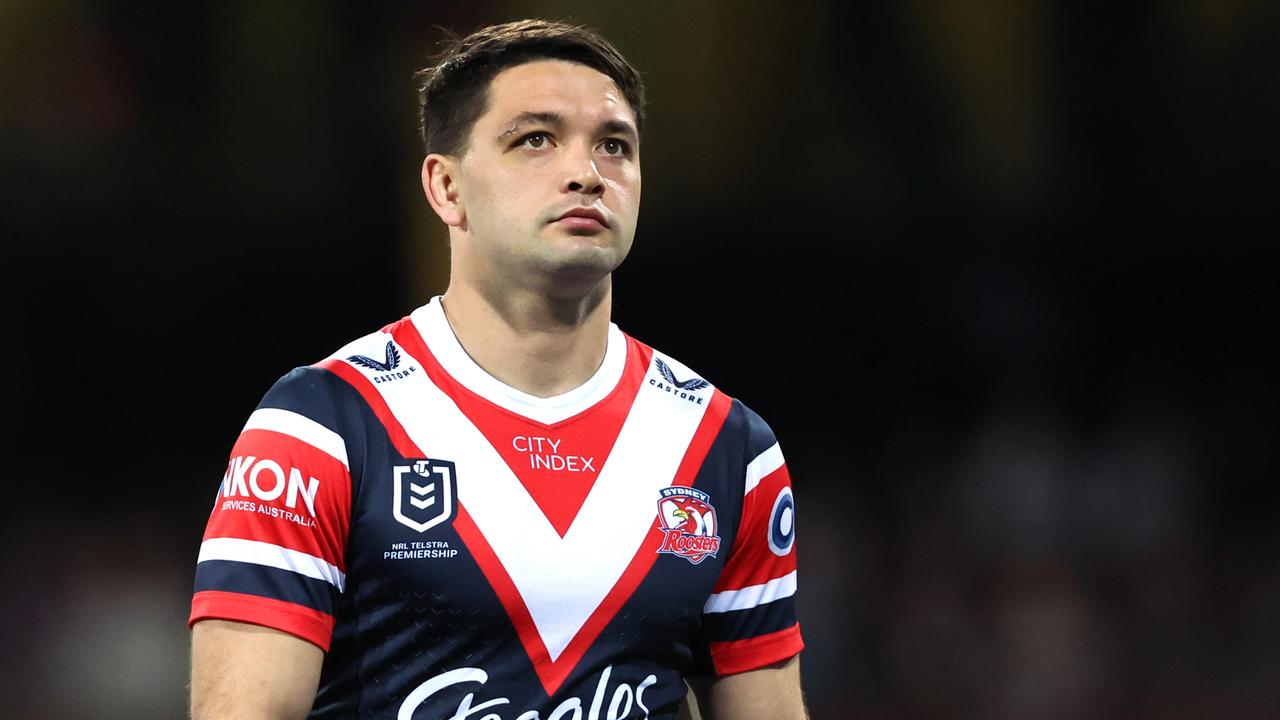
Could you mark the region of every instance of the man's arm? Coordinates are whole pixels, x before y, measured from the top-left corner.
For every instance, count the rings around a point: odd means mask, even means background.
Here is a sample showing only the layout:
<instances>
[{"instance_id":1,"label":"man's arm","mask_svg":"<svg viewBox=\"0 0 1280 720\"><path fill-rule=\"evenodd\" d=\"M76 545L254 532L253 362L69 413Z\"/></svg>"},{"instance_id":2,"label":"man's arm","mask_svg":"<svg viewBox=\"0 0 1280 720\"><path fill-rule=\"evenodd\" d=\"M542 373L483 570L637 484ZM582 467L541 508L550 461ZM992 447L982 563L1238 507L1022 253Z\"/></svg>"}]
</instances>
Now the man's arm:
<instances>
[{"instance_id":1,"label":"man's arm","mask_svg":"<svg viewBox=\"0 0 1280 720\"><path fill-rule=\"evenodd\" d=\"M804 706L800 682L799 655L782 662L747 672L711 678L690 678L689 683L695 697L702 720L807 720L808 716Z\"/></svg>"},{"instance_id":2,"label":"man's arm","mask_svg":"<svg viewBox=\"0 0 1280 720\"><path fill-rule=\"evenodd\" d=\"M317 645L280 631L252 624L209 619L198 622L193 627L192 654L191 712L193 720L292 720L305 718L314 704L324 654Z\"/></svg>"}]
</instances>

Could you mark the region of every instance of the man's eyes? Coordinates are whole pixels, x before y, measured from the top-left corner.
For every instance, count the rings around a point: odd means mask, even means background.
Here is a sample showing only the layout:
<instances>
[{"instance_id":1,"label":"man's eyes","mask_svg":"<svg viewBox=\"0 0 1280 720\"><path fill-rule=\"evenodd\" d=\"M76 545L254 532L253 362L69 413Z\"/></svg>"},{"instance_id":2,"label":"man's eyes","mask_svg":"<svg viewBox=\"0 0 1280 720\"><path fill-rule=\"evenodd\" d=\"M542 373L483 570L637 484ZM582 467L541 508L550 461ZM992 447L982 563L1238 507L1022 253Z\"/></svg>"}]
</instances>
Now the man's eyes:
<instances>
[{"instance_id":1,"label":"man's eyes","mask_svg":"<svg viewBox=\"0 0 1280 720\"><path fill-rule=\"evenodd\" d=\"M525 135L515 143L514 147L535 150L542 150L554 145L554 140L548 132L538 131ZM597 146L598 150L608 157L627 157L631 155L631 145L627 141L616 138L607 138Z\"/></svg>"},{"instance_id":2,"label":"man's eyes","mask_svg":"<svg viewBox=\"0 0 1280 720\"><path fill-rule=\"evenodd\" d=\"M604 140L600 147L606 155L624 157L630 155L630 145L626 142L622 140L614 138Z\"/></svg>"},{"instance_id":3,"label":"man's eyes","mask_svg":"<svg viewBox=\"0 0 1280 720\"><path fill-rule=\"evenodd\" d=\"M523 137L517 144L518 147L522 146L534 149L542 149L550 142L550 138L548 134L543 132L534 132Z\"/></svg>"}]
</instances>

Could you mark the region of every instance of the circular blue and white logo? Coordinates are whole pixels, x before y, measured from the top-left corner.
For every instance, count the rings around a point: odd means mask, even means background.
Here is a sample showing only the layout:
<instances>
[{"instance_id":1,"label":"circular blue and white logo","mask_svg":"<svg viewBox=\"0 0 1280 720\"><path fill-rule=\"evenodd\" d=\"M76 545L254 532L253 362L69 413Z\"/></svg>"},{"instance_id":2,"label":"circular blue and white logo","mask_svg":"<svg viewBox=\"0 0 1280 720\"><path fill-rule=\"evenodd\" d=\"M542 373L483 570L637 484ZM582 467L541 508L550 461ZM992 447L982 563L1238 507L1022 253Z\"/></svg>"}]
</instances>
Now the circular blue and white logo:
<instances>
[{"instance_id":1,"label":"circular blue and white logo","mask_svg":"<svg viewBox=\"0 0 1280 720\"><path fill-rule=\"evenodd\" d=\"M791 487L783 487L779 493L773 505L768 530L768 544L771 551L778 556L785 556L791 551L795 540L795 524L794 503Z\"/></svg>"}]
</instances>

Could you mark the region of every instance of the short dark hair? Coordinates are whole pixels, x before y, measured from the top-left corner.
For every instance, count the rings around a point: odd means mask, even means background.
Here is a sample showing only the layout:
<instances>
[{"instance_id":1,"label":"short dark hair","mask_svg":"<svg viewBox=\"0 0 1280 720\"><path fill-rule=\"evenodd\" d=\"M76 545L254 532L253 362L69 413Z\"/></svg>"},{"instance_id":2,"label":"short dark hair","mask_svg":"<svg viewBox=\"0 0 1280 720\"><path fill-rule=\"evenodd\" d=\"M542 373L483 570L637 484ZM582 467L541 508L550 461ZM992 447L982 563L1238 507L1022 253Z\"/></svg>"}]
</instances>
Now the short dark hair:
<instances>
[{"instance_id":1,"label":"short dark hair","mask_svg":"<svg viewBox=\"0 0 1280 720\"><path fill-rule=\"evenodd\" d=\"M443 52L434 59L434 64L417 72L415 76L419 81L419 128L426 153L458 154L465 149L471 128L487 107L489 82L504 69L540 59L556 59L580 63L608 75L623 93L634 113L639 131L644 109L644 88L639 73L608 40L591 28L557 22L530 19L485 27L461 38L453 38Z\"/></svg>"}]
</instances>

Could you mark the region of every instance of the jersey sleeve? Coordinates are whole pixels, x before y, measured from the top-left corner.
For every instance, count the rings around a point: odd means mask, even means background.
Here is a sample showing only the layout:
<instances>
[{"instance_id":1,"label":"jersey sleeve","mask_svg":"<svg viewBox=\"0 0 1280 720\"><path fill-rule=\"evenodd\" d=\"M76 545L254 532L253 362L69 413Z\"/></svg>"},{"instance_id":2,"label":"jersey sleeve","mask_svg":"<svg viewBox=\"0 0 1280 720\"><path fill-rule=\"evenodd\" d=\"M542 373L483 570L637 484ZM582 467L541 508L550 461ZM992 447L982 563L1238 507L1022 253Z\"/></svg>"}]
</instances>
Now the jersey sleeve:
<instances>
[{"instance_id":1,"label":"jersey sleeve","mask_svg":"<svg viewBox=\"0 0 1280 720\"><path fill-rule=\"evenodd\" d=\"M702 618L712 666L717 675L738 673L763 667L795 656L803 647L795 604L796 589L795 506L789 474L779 445L769 426L757 415L746 409L747 448L742 517L730 556L704 606Z\"/></svg>"},{"instance_id":2,"label":"jersey sleeve","mask_svg":"<svg viewBox=\"0 0 1280 720\"><path fill-rule=\"evenodd\" d=\"M333 630L335 606L345 584L345 554L351 514L351 473L336 401L330 391L332 376L316 368L299 368L277 382L248 419L233 448L200 546L189 625L210 618L251 623L280 630L312 642L327 652Z\"/></svg>"}]
</instances>

